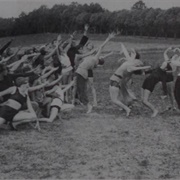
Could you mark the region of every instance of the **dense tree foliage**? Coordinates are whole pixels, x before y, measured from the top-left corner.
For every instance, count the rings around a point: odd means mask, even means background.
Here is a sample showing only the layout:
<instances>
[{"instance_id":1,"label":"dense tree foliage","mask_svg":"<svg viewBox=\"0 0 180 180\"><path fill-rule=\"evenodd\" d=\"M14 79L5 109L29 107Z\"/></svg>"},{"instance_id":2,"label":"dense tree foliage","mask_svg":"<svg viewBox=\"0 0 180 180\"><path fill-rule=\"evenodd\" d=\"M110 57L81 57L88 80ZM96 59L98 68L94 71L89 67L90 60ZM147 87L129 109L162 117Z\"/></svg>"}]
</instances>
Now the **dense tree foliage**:
<instances>
[{"instance_id":1,"label":"dense tree foliage","mask_svg":"<svg viewBox=\"0 0 180 180\"><path fill-rule=\"evenodd\" d=\"M132 6L131 10L123 10L111 12L101 7L98 3L84 4L83 5L76 2L74 2L69 5L60 4L58 5L54 5L51 9L44 5L37 9L27 14L22 12L18 18L14 18L6 19L0 18L0 36L19 35L23 34L44 33L50 32L55 33L70 33L76 30L81 30L85 23L90 23L90 31L93 33L107 33L114 29L120 29L124 35L131 35L161 37L169 37L180 38L180 7L174 7L167 10L148 8L146 6L142 0L140 0Z\"/></svg>"}]
</instances>

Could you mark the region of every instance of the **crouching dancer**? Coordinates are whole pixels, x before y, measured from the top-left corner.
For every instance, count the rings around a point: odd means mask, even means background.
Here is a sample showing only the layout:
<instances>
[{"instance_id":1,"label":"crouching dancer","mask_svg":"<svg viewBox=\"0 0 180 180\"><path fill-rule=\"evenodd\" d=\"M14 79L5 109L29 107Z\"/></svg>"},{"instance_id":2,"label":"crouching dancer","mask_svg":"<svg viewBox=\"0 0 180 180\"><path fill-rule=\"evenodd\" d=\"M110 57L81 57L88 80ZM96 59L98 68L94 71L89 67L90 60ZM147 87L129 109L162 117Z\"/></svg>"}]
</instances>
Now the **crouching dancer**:
<instances>
[{"instance_id":1,"label":"crouching dancer","mask_svg":"<svg viewBox=\"0 0 180 180\"><path fill-rule=\"evenodd\" d=\"M31 102L28 95L28 89L29 87L28 78L20 77L16 79L16 86L11 87L5 90L0 92L0 97L10 94L10 96L8 100L1 105L0 110L0 125L5 124L5 123L9 124L12 130L16 130L16 126L19 124L27 122L35 121L37 117L32 107ZM28 111L21 111L21 109L23 106L25 102L28 108Z\"/></svg>"}]
</instances>

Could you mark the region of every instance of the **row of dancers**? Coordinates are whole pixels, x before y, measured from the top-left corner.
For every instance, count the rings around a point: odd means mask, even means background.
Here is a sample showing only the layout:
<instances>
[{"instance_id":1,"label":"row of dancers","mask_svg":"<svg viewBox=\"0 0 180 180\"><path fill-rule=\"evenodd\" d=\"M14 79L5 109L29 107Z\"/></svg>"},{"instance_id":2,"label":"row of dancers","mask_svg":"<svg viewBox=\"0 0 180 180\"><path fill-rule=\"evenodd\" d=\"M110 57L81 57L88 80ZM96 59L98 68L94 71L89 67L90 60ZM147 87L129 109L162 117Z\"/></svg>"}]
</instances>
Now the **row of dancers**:
<instances>
[{"instance_id":1,"label":"row of dancers","mask_svg":"<svg viewBox=\"0 0 180 180\"><path fill-rule=\"evenodd\" d=\"M130 51L121 42L119 52L111 52L102 56L103 49L109 41L119 34L119 32L114 32L110 33L103 43L99 47L95 48L92 42L90 42L87 33L89 26L85 25L83 35L79 43L77 43L75 31L68 39L64 40L61 35L49 43L39 47L33 47L20 54L21 48L18 48L14 53L6 50L12 41L8 42L2 49L0 65L0 127L15 130L17 130L17 125L29 122L36 122L35 128L40 128L39 122L53 122L63 112L69 112L74 108L77 101L82 105L87 108L87 113L91 113L94 106L97 106L97 102L96 91L94 86L93 73L94 68L103 65L108 57L115 53L124 56L120 61L119 67L110 78L109 92L111 101L119 107L125 110L127 116L129 116L131 111L131 104L138 99L130 88L129 84L134 74L143 75L150 74L146 76L141 89L142 93L142 103L152 110L152 117L157 116L158 112L157 108L149 102L149 97L157 83L161 81L163 88L163 94L162 99L166 98L168 94L170 96L172 108L175 109L175 99L180 108L180 75L178 75L174 87L174 73L180 65L180 56L178 55L179 49L170 47L164 53L164 61L160 67L153 69L149 66L145 66L142 60L140 60L140 54L132 48ZM89 101L87 88L89 84L93 95L93 104ZM173 53L172 57L167 56L170 51Z\"/></svg>"}]
</instances>

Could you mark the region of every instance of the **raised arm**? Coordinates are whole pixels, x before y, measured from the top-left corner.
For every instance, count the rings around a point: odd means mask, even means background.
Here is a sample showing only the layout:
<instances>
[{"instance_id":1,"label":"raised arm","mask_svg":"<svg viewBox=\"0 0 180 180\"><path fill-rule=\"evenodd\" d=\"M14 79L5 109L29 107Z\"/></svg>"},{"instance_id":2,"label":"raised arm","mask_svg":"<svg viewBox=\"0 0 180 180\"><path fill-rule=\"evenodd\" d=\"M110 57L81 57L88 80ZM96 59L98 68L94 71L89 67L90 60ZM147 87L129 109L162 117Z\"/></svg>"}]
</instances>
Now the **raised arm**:
<instances>
[{"instance_id":1,"label":"raised arm","mask_svg":"<svg viewBox=\"0 0 180 180\"><path fill-rule=\"evenodd\" d=\"M167 54L171 49L172 51L172 47L170 47L165 50L163 56L164 54L164 61L166 61L166 62L170 60Z\"/></svg>"},{"instance_id":2,"label":"raised arm","mask_svg":"<svg viewBox=\"0 0 180 180\"><path fill-rule=\"evenodd\" d=\"M45 87L46 86L48 82L47 82L43 83L43 84L31 87L28 88L28 92L32 92L40 89Z\"/></svg>"},{"instance_id":3,"label":"raised arm","mask_svg":"<svg viewBox=\"0 0 180 180\"><path fill-rule=\"evenodd\" d=\"M9 69L10 67L10 71L13 72L17 69L18 69L19 66L23 63L24 63L24 59L22 59L20 60L15 62L7 66Z\"/></svg>"},{"instance_id":4,"label":"raised arm","mask_svg":"<svg viewBox=\"0 0 180 180\"><path fill-rule=\"evenodd\" d=\"M12 58L17 55L17 54L20 50L22 48L18 48L13 55L9 56L10 57L4 58L4 59L0 61L0 63L6 63Z\"/></svg>"},{"instance_id":5,"label":"raised arm","mask_svg":"<svg viewBox=\"0 0 180 180\"><path fill-rule=\"evenodd\" d=\"M121 44L122 52L123 52L127 60L132 60L126 48L122 42Z\"/></svg>"},{"instance_id":6,"label":"raised arm","mask_svg":"<svg viewBox=\"0 0 180 180\"><path fill-rule=\"evenodd\" d=\"M83 35L86 36L87 36L88 28L89 30L89 25L87 24L85 24L84 29L84 31Z\"/></svg>"},{"instance_id":7,"label":"raised arm","mask_svg":"<svg viewBox=\"0 0 180 180\"><path fill-rule=\"evenodd\" d=\"M77 59L75 60L79 60L88 56L90 56L96 53L97 53L98 49L93 49L93 50L87 53L83 54L76 54L75 58Z\"/></svg>"},{"instance_id":8,"label":"raised arm","mask_svg":"<svg viewBox=\"0 0 180 180\"><path fill-rule=\"evenodd\" d=\"M117 34L113 32L114 33L110 33L106 40L105 39L104 43L101 44L96 55L97 60L98 59L102 51L102 50L109 40L110 41L113 37L114 38L116 34L117 36Z\"/></svg>"},{"instance_id":9,"label":"raised arm","mask_svg":"<svg viewBox=\"0 0 180 180\"><path fill-rule=\"evenodd\" d=\"M67 53L71 46L72 44L73 36L72 34L68 40L68 43L64 49L63 49L65 53Z\"/></svg>"},{"instance_id":10,"label":"raised arm","mask_svg":"<svg viewBox=\"0 0 180 180\"><path fill-rule=\"evenodd\" d=\"M59 67L55 68L51 68L53 69L41 76L42 79L44 79L48 77L54 72L59 69L57 68Z\"/></svg>"},{"instance_id":11,"label":"raised arm","mask_svg":"<svg viewBox=\"0 0 180 180\"><path fill-rule=\"evenodd\" d=\"M9 47L13 40L12 38L11 40L6 43L0 50L0 55L2 55L5 50Z\"/></svg>"},{"instance_id":12,"label":"raised arm","mask_svg":"<svg viewBox=\"0 0 180 180\"><path fill-rule=\"evenodd\" d=\"M173 50L174 52L179 51L180 53L180 48L176 48Z\"/></svg>"},{"instance_id":13,"label":"raised arm","mask_svg":"<svg viewBox=\"0 0 180 180\"><path fill-rule=\"evenodd\" d=\"M72 81L63 89L63 93L64 93L74 85L74 81Z\"/></svg>"},{"instance_id":14,"label":"raised arm","mask_svg":"<svg viewBox=\"0 0 180 180\"><path fill-rule=\"evenodd\" d=\"M62 78L62 76L59 76L58 79L55 80L48 84L46 84L46 88L47 87L55 86L58 82L59 84L59 82Z\"/></svg>"}]
</instances>

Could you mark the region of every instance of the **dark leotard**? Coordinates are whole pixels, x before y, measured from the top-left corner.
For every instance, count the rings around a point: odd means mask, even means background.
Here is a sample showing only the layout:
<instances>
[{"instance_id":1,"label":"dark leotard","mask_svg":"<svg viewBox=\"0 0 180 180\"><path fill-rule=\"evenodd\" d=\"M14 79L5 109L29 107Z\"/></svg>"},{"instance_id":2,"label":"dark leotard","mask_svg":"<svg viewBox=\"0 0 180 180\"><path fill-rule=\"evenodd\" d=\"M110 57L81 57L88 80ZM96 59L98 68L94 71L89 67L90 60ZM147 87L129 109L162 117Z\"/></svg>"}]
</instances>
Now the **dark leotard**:
<instances>
[{"instance_id":1,"label":"dark leotard","mask_svg":"<svg viewBox=\"0 0 180 180\"><path fill-rule=\"evenodd\" d=\"M164 94L167 94L167 88L166 83L167 79L167 75L166 71L165 71L160 68L156 68L158 69L154 69L149 76L145 79L143 84L142 87L144 89L146 89L150 91L151 92L153 92L154 89L156 84L159 82L162 82Z\"/></svg>"},{"instance_id":2,"label":"dark leotard","mask_svg":"<svg viewBox=\"0 0 180 180\"><path fill-rule=\"evenodd\" d=\"M15 101L16 101L21 104L21 106L19 110L18 108L18 110L11 107L7 105L5 105L1 107L0 108L0 117L4 119L8 122L12 122L13 119L15 115L19 112L24 103L26 103L27 97L28 96L22 96L24 95L20 94L19 90L17 89L15 93L11 95L9 99L11 99Z\"/></svg>"}]
</instances>

